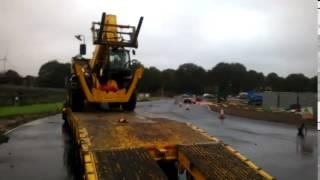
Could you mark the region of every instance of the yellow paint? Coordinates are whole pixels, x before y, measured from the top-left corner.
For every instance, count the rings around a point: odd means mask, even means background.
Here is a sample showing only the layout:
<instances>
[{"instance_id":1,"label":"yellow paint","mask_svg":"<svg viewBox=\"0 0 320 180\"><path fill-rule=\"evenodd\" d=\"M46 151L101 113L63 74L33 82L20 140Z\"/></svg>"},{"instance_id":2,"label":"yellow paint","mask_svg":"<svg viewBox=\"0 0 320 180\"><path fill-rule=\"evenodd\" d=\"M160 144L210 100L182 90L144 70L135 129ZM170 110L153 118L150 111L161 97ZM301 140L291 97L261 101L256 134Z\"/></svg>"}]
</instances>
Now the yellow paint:
<instances>
[{"instance_id":1,"label":"yellow paint","mask_svg":"<svg viewBox=\"0 0 320 180\"><path fill-rule=\"evenodd\" d=\"M79 64L75 63L77 64L74 64L75 68L75 71L79 78L80 84L86 98L89 102L102 103L124 102L128 102L136 87L138 81L142 76L144 68L142 67L137 68L135 72L134 71L133 79L128 90L124 89L121 89L116 92L107 92L94 87L90 90L86 82L83 70L83 67Z\"/></svg>"},{"instance_id":2,"label":"yellow paint","mask_svg":"<svg viewBox=\"0 0 320 180\"><path fill-rule=\"evenodd\" d=\"M243 161L247 161L249 159L247 158L241 154L239 153L235 153L238 158Z\"/></svg>"},{"instance_id":3,"label":"yellow paint","mask_svg":"<svg viewBox=\"0 0 320 180\"><path fill-rule=\"evenodd\" d=\"M93 161L92 160L90 154L85 154L84 157L84 161L85 163L89 163Z\"/></svg>"},{"instance_id":4,"label":"yellow paint","mask_svg":"<svg viewBox=\"0 0 320 180\"><path fill-rule=\"evenodd\" d=\"M95 48L92 59L90 59L89 64L90 68L92 69L98 64L104 61L106 57L108 51L108 47L105 45L96 45ZM109 26L107 29L105 25L103 28L104 31L111 31L111 33L104 33L102 37L103 37L103 40L111 39L115 39L112 41L118 41L117 32L117 28L115 27ZM100 22L104 24L104 25L108 24L112 24L116 25L117 23L117 19L115 15L106 15L105 22Z\"/></svg>"},{"instance_id":5,"label":"yellow paint","mask_svg":"<svg viewBox=\"0 0 320 180\"><path fill-rule=\"evenodd\" d=\"M86 180L96 180L97 179L95 175L93 174L87 174L86 176Z\"/></svg>"},{"instance_id":6,"label":"yellow paint","mask_svg":"<svg viewBox=\"0 0 320 180\"><path fill-rule=\"evenodd\" d=\"M247 164L248 165L252 168L256 170L258 169L258 165L257 167L252 161L248 161L246 162Z\"/></svg>"},{"instance_id":7,"label":"yellow paint","mask_svg":"<svg viewBox=\"0 0 320 180\"><path fill-rule=\"evenodd\" d=\"M227 149L232 152L236 152L236 150L229 146L226 146L226 150Z\"/></svg>"},{"instance_id":8,"label":"yellow paint","mask_svg":"<svg viewBox=\"0 0 320 180\"><path fill-rule=\"evenodd\" d=\"M86 134L82 133L79 134L80 139L87 137L86 136Z\"/></svg>"},{"instance_id":9,"label":"yellow paint","mask_svg":"<svg viewBox=\"0 0 320 180\"><path fill-rule=\"evenodd\" d=\"M119 37L117 33L117 27L115 26L109 26L104 28L106 28L106 31L110 31L107 33L106 32L104 36L103 36L105 40L117 42L119 41ZM107 15L105 20L106 20L105 24L113 25L117 25L117 17L114 15Z\"/></svg>"},{"instance_id":10,"label":"yellow paint","mask_svg":"<svg viewBox=\"0 0 320 180\"><path fill-rule=\"evenodd\" d=\"M89 145L87 146L91 146L91 143L89 138L87 137L86 137L82 139L83 142L87 144Z\"/></svg>"},{"instance_id":11,"label":"yellow paint","mask_svg":"<svg viewBox=\"0 0 320 180\"><path fill-rule=\"evenodd\" d=\"M194 166L191 169L191 163L189 159L184 154L180 152L178 152L178 157L179 165L183 167L183 169L185 169L191 174L194 179L199 180L203 180L207 179L205 177L198 168Z\"/></svg>"},{"instance_id":12,"label":"yellow paint","mask_svg":"<svg viewBox=\"0 0 320 180\"><path fill-rule=\"evenodd\" d=\"M160 144L155 144L150 146L150 145L143 146L148 152L151 157L156 161L163 160L176 160L177 158L177 147L176 145L172 145L159 143Z\"/></svg>"},{"instance_id":13,"label":"yellow paint","mask_svg":"<svg viewBox=\"0 0 320 180\"><path fill-rule=\"evenodd\" d=\"M262 176L266 179L273 180L271 179L275 179L275 178L271 176L271 175L264 171L260 168L254 163L240 153L234 149L230 146L229 145L225 145L225 148L232 153L242 161L246 163L249 167L255 170Z\"/></svg>"},{"instance_id":14,"label":"yellow paint","mask_svg":"<svg viewBox=\"0 0 320 180\"><path fill-rule=\"evenodd\" d=\"M259 174L266 178L266 179L270 180L274 180L275 178L266 172L262 170L258 172L260 173Z\"/></svg>"},{"instance_id":15,"label":"yellow paint","mask_svg":"<svg viewBox=\"0 0 320 180\"><path fill-rule=\"evenodd\" d=\"M89 150L88 145L84 144L81 144L81 149L83 152L87 152Z\"/></svg>"},{"instance_id":16,"label":"yellow paint","mask_svg":"<svg viewBox=\"0 0 320 180\"><path fill-rule=\"evenodd\" d=\"M209 140L210 139L214 141L217 142L221 141L217 138L212 136L209 136Z\"/></svg>"},{"instance_id":17,"label":"yellow paint","mask_svg":"<svg viewBox=\"0 0 320 180\"><path fill-rule=\"evenodd\" d=\"M94 171L94 165L93 167L92 163L85 163L85 172L88 173L93 173Z\"/></svg>"}]
</instances>

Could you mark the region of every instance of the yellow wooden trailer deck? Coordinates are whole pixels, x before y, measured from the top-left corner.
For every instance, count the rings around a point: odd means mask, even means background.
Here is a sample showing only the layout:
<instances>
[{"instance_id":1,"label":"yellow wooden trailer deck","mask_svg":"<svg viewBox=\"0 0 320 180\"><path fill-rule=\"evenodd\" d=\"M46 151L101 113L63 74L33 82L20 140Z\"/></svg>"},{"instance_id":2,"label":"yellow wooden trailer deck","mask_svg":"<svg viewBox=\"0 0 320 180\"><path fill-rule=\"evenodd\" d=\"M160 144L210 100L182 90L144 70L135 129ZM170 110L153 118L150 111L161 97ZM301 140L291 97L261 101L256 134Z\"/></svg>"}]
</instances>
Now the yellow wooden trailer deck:
<instances>
[{"instance_id":1,"label":"yellow wooden trailer deck","mask_svg":"<svg viewBox=\"0 0 320 180\"><path fill-rule=\"evenodd\" d=\"M202 130L190 124L161 118L150 118L139 115L135 113L109 112L100 113L94 112L73 112L67 108L67 121L72 131L73 136L79 149L82 165L84 170L83 175L84 179L92 180L113 179L168 179L163 170L159 165L159 162L175 162L180 171L184 170L195 179L275 179L238 152L214 137L210 136Z\"/></svg>"}]
</instances>

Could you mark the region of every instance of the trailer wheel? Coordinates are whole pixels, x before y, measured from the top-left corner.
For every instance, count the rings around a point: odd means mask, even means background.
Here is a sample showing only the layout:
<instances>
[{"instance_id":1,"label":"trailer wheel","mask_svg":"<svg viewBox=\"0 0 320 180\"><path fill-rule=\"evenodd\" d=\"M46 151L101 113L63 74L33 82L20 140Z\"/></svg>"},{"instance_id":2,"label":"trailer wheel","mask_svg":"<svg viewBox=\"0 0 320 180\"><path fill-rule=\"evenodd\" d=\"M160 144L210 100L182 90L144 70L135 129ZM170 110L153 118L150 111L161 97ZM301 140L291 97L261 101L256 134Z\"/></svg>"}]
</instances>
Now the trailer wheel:
<instances>
[{"instance_id":1,"label":"trailer wheel","mask_svg":"<svg viewBox=\"0 0 320 180\"><path fill-rule=\"evenodd\" d=\"M84 107L84 96L82 91L80 90L82 89L78 89L76 90L71 90L70 95L70 100L69 98L70 104L70 108L71 106L72 111L76 112L80 112L83 111Z\"/></svg>"},{"instance_id":2,"label":"trailer wheel","mask_svg":"<svg viewBox=\"0 0 320 180\"><path fill-rule=\"evenodd\" d=\"M137 96L135 91L131 96L128 102L126 103L122 103L122 108L124 111L128 111L130 112L134 111L134 110L136 106L136 104Z\"/></svg>"},{"instance_id":3,"label":"trailer wheel","mask_svg":"<svg viewBox=\"0 0 320 180\"><path fill-rule=\"evenodd\" d=\"M178 174L178 170L177 165L175 161L168 161L170 162L163 161L159 161L158 164L165 174L169 180L177 180L179 179Z\"/></svg>"}]
</instances>

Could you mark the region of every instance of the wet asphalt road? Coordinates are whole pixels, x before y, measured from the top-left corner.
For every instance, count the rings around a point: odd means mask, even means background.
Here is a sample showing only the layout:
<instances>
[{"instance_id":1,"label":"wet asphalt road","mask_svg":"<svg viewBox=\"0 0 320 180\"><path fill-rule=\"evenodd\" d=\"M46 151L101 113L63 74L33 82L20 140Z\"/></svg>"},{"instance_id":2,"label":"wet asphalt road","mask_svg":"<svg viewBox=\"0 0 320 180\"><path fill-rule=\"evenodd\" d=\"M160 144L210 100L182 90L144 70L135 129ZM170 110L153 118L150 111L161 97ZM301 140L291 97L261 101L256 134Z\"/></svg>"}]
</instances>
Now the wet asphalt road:
<instances>
[{"instance_id":1,"label":"wet asphalt road","mask_svg":"<svg viewBox=\"0 0 320 180\"><path fill-rule=\"evenodd\" d=\"M158 117L165 117L185 122L190 122L206 130L209 134L214 135L235 148L266 170L279 179L304 179L306 180L317 179L317 131L309 129L306 137L302 139L296 136L297 131L295 126L251 120L229 116L224 121L218 120L218 114L198 105L192 105L190 111L186 111L185 108L181 108L174 104L172 100L162 100L158 101L139 103L136 112L145 116ZM0 179L72 179L73 175L68 164L70 138L64 131L61 115L56 115L31 122L16 129L9 134L10 139L8 143L0 145Z\"/></svg>"},{"instance_id":2,"label":"wet asphalt road","mask_svg":"<svg viewBox=\"0 0 320 180\"><path fill-rule=\"evenodd\" d=\"M69 147L68 142L71 139L64 133L62 128L63 122L60 115L56 115L34 121L23 125L9 133L9 142L0 145L0 179L7 180L30 179L38 180L43 179L49 180L68 179L72 179L72 172L71 174L67 165L67 151Z\"/></svg>"},{"instance_id":3,"label":"wet asphalt road","mask_svg":"<svg viewBox=\"0 0 320 180\"><path fill-rule=\"evenodd\" d=\"M279 179L303 179L307 180L317 179L317 151L317 130L308 128L307 135L303 140L296 136L297 132L297 126L253 120L226 115L226 119L221 121L218 117L218 113L210 111L207 107L196 105L191 105L189 111L185 111L185 107L181 108L174 104L173 100L160 100L162 101L140 103L137 111L147 116L156 117L165 117L185 122L189 122L203 129L211 135L219 138L239 151L268 172Z\"/></svg>"},{"instance_id":4,"label":"wet asphalt road","mask_svg":"<svg viewBox=\"0 0 320 180\"><path fill-rule=\"evenodd\" d=\"M318 148L318 180L320 180L320 149ZM318 145L319 147L320 141L320 134L318 131Z\"/></svg>"}]
</instances>

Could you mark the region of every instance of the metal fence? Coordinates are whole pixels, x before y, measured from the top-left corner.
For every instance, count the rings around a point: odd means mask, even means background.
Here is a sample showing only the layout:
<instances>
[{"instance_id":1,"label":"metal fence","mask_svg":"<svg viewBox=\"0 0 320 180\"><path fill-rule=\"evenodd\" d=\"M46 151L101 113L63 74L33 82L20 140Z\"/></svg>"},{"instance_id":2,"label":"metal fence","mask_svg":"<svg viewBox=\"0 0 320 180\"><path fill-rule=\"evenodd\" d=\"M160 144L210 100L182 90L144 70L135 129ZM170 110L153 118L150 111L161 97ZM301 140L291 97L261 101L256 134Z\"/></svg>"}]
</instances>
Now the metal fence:
<instances>
[{"instance_id":1,"label":"metal fence","mask_svg":"<svg viewBox=\"0 0 320 180\"><path fill-rule=\"evenodd\" d=\"M288 109L291 105L295 104L299 104L302 107L311 107L313 108L313 112L317 112L317 93L309 92L298 93L288 92L265 92L260 94L263 96L263 108L265 109L276 108L274 107Z\"/></svg>"}]
</instances>

